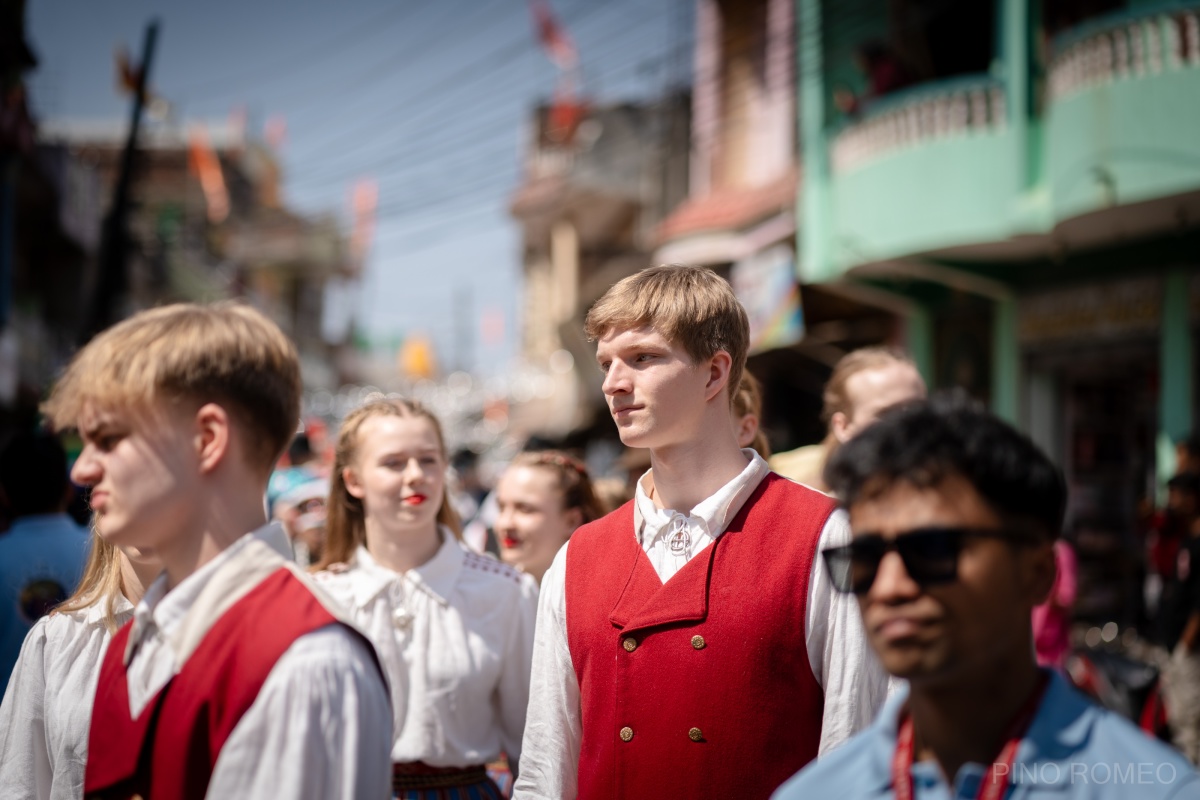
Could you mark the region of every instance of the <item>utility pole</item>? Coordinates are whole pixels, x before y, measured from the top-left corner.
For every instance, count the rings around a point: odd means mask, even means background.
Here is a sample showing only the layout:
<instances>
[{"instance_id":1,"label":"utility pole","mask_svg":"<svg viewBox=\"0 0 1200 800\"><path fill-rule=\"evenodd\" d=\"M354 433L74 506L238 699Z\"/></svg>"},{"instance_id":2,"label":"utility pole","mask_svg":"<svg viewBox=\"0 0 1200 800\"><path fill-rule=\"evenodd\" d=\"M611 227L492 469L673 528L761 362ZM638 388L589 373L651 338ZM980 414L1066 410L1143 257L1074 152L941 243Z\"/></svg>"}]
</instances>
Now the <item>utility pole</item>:
<instances>
[{"instance_id":1,"label":"utility pole","mask_svg":"<svg viewBox=\"0 0 1200 800\"><path fill-rule=\"evenodd\" d=\"M146 97L146 89L153 58L158 29L158 20L152 20L147 26L144 34L142 54L138 69L129 129L118 173L111 206L103 224L96 290L92 298L87 321L82 330L82 344L116 321L118 302L128 289L128 257L130 241L128 219L133 170L137 147L137 140Z\"/></svg>"}]
</instances>

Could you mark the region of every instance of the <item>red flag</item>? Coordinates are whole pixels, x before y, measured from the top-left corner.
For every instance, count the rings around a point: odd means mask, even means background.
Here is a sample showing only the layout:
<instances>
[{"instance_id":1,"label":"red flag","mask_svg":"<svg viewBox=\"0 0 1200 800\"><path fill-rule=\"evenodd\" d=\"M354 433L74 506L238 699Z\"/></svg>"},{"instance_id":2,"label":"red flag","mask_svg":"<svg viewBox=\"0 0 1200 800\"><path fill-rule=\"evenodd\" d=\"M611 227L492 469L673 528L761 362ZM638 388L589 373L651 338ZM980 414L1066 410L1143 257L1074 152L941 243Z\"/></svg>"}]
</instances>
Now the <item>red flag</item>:
<instances>
[{"instance_id":1,"label":"red flag","mask_svg":"<svg viewBox=\"0 0 1200 800\"><path fill-rule=\"evenodd\" d=\"M210 143L206 128L198 123L189 130L189 162L191 170L198 178L205 197L208 217L213 224L221 222L229 215L230 203L219 158Z\"/></svg>"},{"instance_id":2,"label":"red flag","mask_svg":"<svg viewBox=\"0 0 1200 800\"><path fill-rule=\"evenodd\" d=\"M533 15L539 38L549 58L561 69L572 69L577 63L577 52L574 44L565 30L560 26L546 0L530 0L530 8Z\"/></svg>"}]
</instances>

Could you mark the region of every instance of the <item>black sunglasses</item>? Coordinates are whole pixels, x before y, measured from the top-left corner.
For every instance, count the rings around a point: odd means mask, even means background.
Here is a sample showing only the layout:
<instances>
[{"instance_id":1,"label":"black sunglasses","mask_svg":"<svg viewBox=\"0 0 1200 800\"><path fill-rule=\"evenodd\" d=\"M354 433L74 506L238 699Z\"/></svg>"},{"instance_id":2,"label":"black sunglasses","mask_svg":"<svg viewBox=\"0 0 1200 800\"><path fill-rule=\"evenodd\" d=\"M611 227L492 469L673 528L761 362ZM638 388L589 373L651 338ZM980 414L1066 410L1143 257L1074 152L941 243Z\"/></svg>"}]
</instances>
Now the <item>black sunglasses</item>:
<instances>
[{"instance_id":1,"label":"black sunglasses","mask_svg":"<svg viewBox=\"0 0 1200 800\"><path fill-rule=\"evenodd\" d=\"M957 580L958 558L967 537L980 537L1006 539L1019 543L1031 543L1040 538L1035 534L1000 528L927 527L907 531L890 538L874 533L858 535L847 545L824 549L822 555L834 587L840 592L861 595L868 592L876 577L881 561L888 552L894 551L898 553L909 576L923 587Z\"/></svg>"}]
</instances>

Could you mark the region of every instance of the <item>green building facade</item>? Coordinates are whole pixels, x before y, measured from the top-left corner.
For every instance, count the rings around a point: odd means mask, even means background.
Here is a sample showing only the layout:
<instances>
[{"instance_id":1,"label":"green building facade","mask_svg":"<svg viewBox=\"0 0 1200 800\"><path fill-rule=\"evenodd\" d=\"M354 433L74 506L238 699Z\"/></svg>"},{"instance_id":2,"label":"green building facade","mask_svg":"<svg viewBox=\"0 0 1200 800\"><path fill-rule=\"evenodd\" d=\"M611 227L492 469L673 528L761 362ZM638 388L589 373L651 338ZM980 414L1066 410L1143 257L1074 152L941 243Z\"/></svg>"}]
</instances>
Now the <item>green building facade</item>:
<instances>
[{"instance_id":1,"label":"green building facade","mask_svg":"<svg viewBox=\"0 0 1200 800\"><path fill-rule=\"evenodd\" d=\"M931 0L797 0L798 101L802 175L798 204L798 273L804 284L863 287L901 301L910 350L932 387L961 386L1027 432L1063 466L1073 491L1068 526L1092 582L1080 615L1135 621L1141 524L1174 469L1173 443L1197 428L1196 358L1200 326L1200 3L1024 0L954 3Z\"/></svg>"}]
</instances>

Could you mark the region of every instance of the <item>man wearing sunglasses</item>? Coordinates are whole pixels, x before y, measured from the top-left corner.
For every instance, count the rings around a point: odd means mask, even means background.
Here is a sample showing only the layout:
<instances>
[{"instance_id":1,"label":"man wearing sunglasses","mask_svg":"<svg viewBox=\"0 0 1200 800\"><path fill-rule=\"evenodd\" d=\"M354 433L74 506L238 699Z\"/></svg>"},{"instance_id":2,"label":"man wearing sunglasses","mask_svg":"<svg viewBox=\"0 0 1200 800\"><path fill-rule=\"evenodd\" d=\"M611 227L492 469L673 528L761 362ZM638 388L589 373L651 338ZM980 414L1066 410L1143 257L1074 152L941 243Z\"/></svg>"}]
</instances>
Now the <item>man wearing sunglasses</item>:
<instances>
[{"instance_id":1,"label":"man wearing sunglasses","mask_svg":"<svg viewBox=\"0 0 1200 800\"><path fill-rule=\"evenodd\" d=\"M845 445L829 463L825 476L849 513L853 537L848 545L824 549L822 556L835 588L857 597L869 642L890 674L907 680L910 688L896 693L870 728L824 759L806 768L775 794L781 800L834 796L840 798L1117 798L1200 797L1200 778L1179 754L1076 693L1058 674L1037 668L1032 644L1031 609L1047 597L1056 574L1053 544L1063 520L1067 492L1060 472L1028 439L998 419L955 397L941 397L892 412Z\"/></svg>"}]
</instances>

